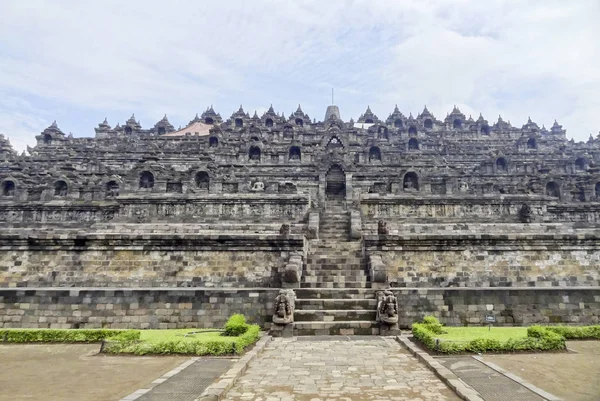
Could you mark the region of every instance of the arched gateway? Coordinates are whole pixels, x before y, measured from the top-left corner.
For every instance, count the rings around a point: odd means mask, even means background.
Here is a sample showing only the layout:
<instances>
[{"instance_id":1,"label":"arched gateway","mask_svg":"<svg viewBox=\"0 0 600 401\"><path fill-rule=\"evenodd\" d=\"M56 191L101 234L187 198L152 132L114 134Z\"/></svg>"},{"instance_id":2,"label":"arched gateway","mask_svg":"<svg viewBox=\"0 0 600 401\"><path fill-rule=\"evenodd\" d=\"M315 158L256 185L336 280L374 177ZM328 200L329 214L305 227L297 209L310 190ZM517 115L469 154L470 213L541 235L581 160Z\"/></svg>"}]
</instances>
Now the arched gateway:
<instances>
[{"instance_id":1,"label":"arched gateway","mask_svg":"<svg viewBox=\"0 0 600 401\"><path fill-rule=\"evenodd\" d=\"M331 166L326 175L326 190L325 190L327 199L344 200L346 193L346 183L345 174L343 170L339 164L335 164Z\"/></svg>"}]
</instances>

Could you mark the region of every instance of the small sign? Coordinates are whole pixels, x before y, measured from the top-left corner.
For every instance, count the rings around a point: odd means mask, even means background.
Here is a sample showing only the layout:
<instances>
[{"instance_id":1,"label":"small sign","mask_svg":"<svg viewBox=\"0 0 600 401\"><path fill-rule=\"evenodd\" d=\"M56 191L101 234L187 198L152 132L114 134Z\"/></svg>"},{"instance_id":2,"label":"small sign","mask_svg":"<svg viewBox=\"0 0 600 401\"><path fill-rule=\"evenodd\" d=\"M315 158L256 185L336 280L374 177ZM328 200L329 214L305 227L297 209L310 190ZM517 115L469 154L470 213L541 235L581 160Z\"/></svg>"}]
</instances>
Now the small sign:
<instances>
[{"instance_id":1,"label":"small sign","mask_svg":"<svg viewBox=\"0 0 600 401\"><path fill-rule=\"evenodd\" d=\"M488 313L485 317L485 322L490 324L492 323L496 323L496 316L489 314Z\"/></svg>"}]
</instances>

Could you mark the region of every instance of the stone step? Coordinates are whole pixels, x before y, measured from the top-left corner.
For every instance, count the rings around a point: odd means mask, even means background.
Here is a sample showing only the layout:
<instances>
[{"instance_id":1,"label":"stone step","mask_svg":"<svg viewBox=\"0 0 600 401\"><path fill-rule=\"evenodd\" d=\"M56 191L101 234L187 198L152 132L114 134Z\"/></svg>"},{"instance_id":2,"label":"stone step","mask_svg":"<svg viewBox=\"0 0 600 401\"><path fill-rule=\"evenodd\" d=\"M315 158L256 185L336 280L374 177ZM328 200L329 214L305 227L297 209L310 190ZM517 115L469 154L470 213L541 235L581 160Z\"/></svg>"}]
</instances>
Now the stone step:
<instances>
[{"instance_id":1,"label":"stone step","mask_svg":"<svg viewBox=\"0 0 600 401\"><path fill-rule=\"evenodd\" d=\"M371 288L371 283L366 280L362 281L358 281L332 282L304 282L304 278L300 284L301 288L327 288L331 289L336 288Z\"/></svg>"},{"instance_id":2,"label":"stone step","mask_svg":"<svg viewBox=\"0 0 600 401\"><path fill-rule=\"evenodd\" d=\"M376 310L330 310L320 310L316 309L310 310L300 310L296 309L294 312L294 321L298 322L311 321L336 322L357 321L372 321L376 320L377 314Z\"/></svg>"},{"instance_id":3,"label":"stone step","mask_svg":"<svg viewBox=\"0 0 600 401\"><path fill-rule=\"evenodd\" d=\"M362 270L339 270L329 269L325 270L321 269L308 270L303 272L303 276L328 277L342 277L349 278L347 277L361 278L367 276L366 272Z\"/></svg>"},{"instance_id":4,"label":"stone step","mask_svg":"<svg viewBox=\"0 0 600 401\"><path fill-rule=\"evenodd\" d=\"M336 241L324 239L318 240L310 240L311 248L316 249L330 249L334 248L338 250L352 250L357 251L362 250L362 244L357 241L353 241L342 243Z\"/></svg>"},{"instance_id":5,"label":"stone step","mask_svg":"<svg viewBox=\"0 0 600 401\"><path fill-rule=\"evenodd\" d=\"M312 289L308 288L304 289L300 288L294 290L296 294L296 299L372 299L376 299L376 291L371 289Z\"/></svg>"},{"instance_id":6,"label":"stone step","mask_svg":"<svg viewBox=\"0 0 600 401\"><path fill-rule=\"evenodd\" d=\"M306 262L308 266L309 264L316 265L323 265L323 267L327 267L324 265L331 265L331 268L337 268L338 265L344 265L351 264L360 265L363 260L361 257L344 257L338 256L324 257L320 255L316 257L308 256Z\"/></svg>"},{"instance_id":7,"label":"stone step","mask_svg":"<svg viewBox=\"0 0 600 401\"><path fill-rule=\"evenodd\" d=\"M312 253L307 256L307 263L334 263L334 264L351 262L352 263L359 263L363 261L362 254L357 253L353 254L345 253L347 254L341 254L336 252L328 253L319 252L317 253Z\"/></svg>"},{"instance_id":8,"label":"stone step","mask_svg":"<svg viewBox=\"0 0 600 401\"><path fill-rule=\"evenodd\" d=\"M353 283L362 283L365 288L368 281L366 276L353 276L349 277L343 276L313 276L307 275L302 277L302 283L320 284L326 288L328 283L338 284Z\"/></svg>"},{"instance_id":9,"label":"stone step","mask_svg":"<svg viewBox=\"0 0 600 401\"><path fill-rule=\"evenodd\" d=\"M294 322L294 335L298 336L313 335L379 335L379 329L376 321L365 320L367 321L330 322L318 321Z\"/></svg>"},{"instance_id":10,"label":"stone step","mask_svg":"<svg viewBox=\"0 0 600 401\"><path fill-rule=\"evenodd\" d=\"M332 299L310 298L305 299L296 299L295 304L296 310L363 310L375 310L377 303L377 299Z\"/></svg>"}]
</instances>

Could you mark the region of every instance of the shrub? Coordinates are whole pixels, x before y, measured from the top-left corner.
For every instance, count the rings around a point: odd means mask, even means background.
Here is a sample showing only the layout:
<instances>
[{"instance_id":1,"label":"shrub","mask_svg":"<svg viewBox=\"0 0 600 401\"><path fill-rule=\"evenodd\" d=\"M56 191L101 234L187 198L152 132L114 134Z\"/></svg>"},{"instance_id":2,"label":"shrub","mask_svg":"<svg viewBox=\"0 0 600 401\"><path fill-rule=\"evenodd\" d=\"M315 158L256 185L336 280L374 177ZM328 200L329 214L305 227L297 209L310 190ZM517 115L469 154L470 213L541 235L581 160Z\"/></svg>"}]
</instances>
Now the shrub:
<instances>
[{"instance_id":1,"label":"shrub","mask_svg":"<svg viewBox=\"0 0 600 401\"><path fill-rule=\"evenodd\" d=\"M562 350L566 348L564 337L546 327L538 326L533 326L528 328L528 337L515 339L511 338L503 342L496 339L489 339L479 338L467 342L440 340L435 337L436 333L431 330L431 325L420 323L414 323L412 327L413 336L426 346L428 349L435 350L441 353L452 354L466 352L475 352L479 353L488 352L536 351ZM432 327L436 327L434 323Z\"/></svg>"},{"instance_id":2,"label":"shrub","mask_svg":"<svg viewBox=\"0 0 600 401\"><path fill-rule=\"evenodd\" d=\"M246 322L245 316L241 314L235 314L230 317L225 325L223 335L228 336L239 336L243 334L247 331L249 326Z\"/></svg>"},{"instance_id":3,"label":"shrub","mask_svg":"<svg viewBox=\"0 0 600 401\"><path fill-rule=\"evenodd\" d=\"M443 326L436 317L432 316L425 316L422 323L427 326L429 330L436 334L442 334L444 333L443 328Z\"/></svg>"},{"instance_id":4,"label":"shrub","mask_svg":"<svg viewBox=\"0 0 600 401\"><path fill-rule=\"evenodd\" d=\"M545 329L560 335L567 339L600 339L600 325L595 325L593 326L545 326Z\"/></svg>"},{"instance_id":5,"label":"shrub","mask_svg":"<svg viewBox=\"0 0 600 401\"><path fill-rule=\"evenodd\" d=\"M138 330L91 329L0 329L0 339L5 342L18 343L43 342L50 343L69 343L84 342L86 343L99 342L108 338L121 335L130 338L135 338L139 339L140 333Z\"/></svg>"}]
</instances>

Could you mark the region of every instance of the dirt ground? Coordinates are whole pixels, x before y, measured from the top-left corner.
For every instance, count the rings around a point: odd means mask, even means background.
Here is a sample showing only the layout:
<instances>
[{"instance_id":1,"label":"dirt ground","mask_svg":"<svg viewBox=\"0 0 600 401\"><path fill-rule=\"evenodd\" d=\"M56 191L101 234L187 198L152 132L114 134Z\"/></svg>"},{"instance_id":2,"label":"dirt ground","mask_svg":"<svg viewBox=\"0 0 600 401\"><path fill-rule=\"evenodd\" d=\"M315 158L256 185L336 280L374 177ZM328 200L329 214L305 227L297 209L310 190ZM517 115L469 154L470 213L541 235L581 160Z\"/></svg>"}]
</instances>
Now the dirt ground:
<instances>
[{"instance_id":1,"label":"dirt ground","mask_svg":"<svg viewBox=\"0 0 600 401\"><path fill-rule=\"evenodd\" d=\"M567 347L576 352L570 353L529 354L497 355L485 355L483 360L491 362L516 375L536 386L561 398L571 401L600 401L600 341L574 341L567 343Z\"/></svg>"},{"instance_id":2,"label":"dirt ground","mask_svg":"<svg viewBox=\"0 0 600 401\"><path fill-rule=\"evenodd\" d=\"M60 401L68 399L75 399L81 401L116 401L147 385L189 358L183 357L141 357L97 355L100 344L82 345L71 344L59 345L36 345L0 345L0 401L18 401L33 400Z\"/></svg>"}]
</instances>

